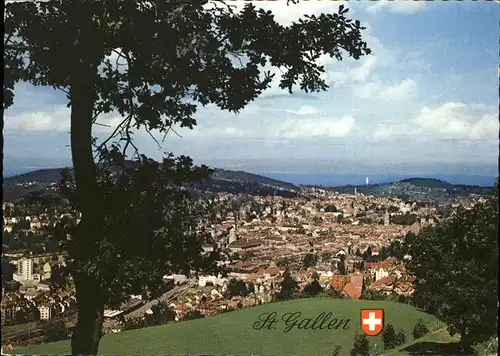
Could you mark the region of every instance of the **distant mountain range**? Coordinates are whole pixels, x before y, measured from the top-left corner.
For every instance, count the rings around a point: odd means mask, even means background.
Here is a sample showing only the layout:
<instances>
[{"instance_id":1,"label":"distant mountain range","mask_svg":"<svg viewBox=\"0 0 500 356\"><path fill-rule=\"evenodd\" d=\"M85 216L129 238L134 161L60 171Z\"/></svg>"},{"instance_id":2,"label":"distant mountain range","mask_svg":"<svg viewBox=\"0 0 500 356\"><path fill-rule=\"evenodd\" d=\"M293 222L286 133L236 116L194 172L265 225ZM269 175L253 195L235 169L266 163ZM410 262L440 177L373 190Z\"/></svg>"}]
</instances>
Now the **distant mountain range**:
<instances>
[{"instance_id":1,"label":"distant mountain range","mask_svg":"<svg viewBox=\"0 0 500 356\"><path fill-rule=\"evenodd\" d=\"M460 185L493 186L499 174L490 174L485 175L479 172L475 174L470 170L464 170L463 173L440 173L418 172L408 171L408 173L403 173L399 171L392 171L388 170L382 173L374 171L346 172L340 169L338 172L271 172L265 172L250 170L250 172L266 176L271 178L288 182L297 185L320 185L332 187L338 187L348 185L364 185L367 177L369 180L370 184L376 184L398 182L402 180L416 177L423 178L431 178L436 179L456 185Z\"/></svg>"},{"instance_id":2,"label":"distant mountain range","mask_svg":"<svg viewBox=\"0 0 500 356\"><path fill-rule=\"evenodd\" d=\"M396 196L406 200L425 201L446 200L471 194L485 195L492 191L492 187L487 187L472 185L455 185L442 180L430 178L407 178L393 182L364 185L347 185L328 187L313 185L304 185L311 187L317 187L348 194L353 194L355 190L366 195L385 196ZM196 187L213 192L243 193L251 195L275 195L291 197L297 196L300 186L280 180L242 171L234 171L216 168L212 177L196 185ZM44 190L51 183L59 181L62 168L53 168L36 170L26 173L5 178L3 187L4 195L4 200L12 200L33 191ZM38 181L38 185L29 185L28 182ZM131 161L128 165L134 165Z\"/></svg>"},{"instance_id":3,"label":"distant mountain range","mask_svg":"<svg viewBox=\"0 0 500 356\"><path fill-rule=\"evenodd\" d=\"M472 185L455 185L438 179L430 178L407 178L396 182L362 185L350 185L326 188L326 189L343 193L354 193L355 191L366 195L383 196L395 196L405 200L418 201L442 201L472 194L483 195L487 195L492 191L493 187L488 187Z\"/></svg>"},{"instance_id":4,"label":"distant mountain range","mask_svg":"<svg viewBox=\"0 0 500 356\"><path fill-rule=\"evenodd\" d=\"M215 168L212 177L195 186L213 192L244 193L252 195L273 195L293 197L300 191L300 187L293 184L262 176L242 171L233 171ZM3 184L3 188L4 200L14 200L30 192L45 190L51 183L58 182L61 178L61 172L63 168L50 168L37 170L5 178ZM133 163L127 162L127 166L133 166ZM31 182L37 182L37 185L29 184Z\"/></svg>"}]
</instances>

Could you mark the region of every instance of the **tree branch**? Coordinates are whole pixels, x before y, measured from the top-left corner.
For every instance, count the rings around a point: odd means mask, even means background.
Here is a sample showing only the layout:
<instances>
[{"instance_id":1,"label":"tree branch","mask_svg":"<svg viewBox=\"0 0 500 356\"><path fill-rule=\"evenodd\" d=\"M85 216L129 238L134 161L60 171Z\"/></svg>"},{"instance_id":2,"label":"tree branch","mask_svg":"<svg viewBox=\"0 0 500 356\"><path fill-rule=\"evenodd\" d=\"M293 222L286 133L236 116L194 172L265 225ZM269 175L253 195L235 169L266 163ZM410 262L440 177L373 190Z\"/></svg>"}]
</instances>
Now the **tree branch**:
<instances>
[{"instance_id":1,"label":"tree branch","mask_svg":"<svg viewBox=\"0 0 500 356\"><path fill-rule=\"evenodd\" d=\"M131 119L127 122L125 130L125 138L121 138L126 141L122 154L125 159L126 155L126 151L129 145L133 147L134 149L134 154L132 155L132 159L135 155L139 158L140 157L138 148L137 147L133 142L131 135L130 124L131 126ZM132 118L132 116L129 117Z\"/></svg>"},{"instance_id":2,"label":"tree branch","mask_svg":"<svg viewBox=\"0 0 500 356\"><path fill-rule=\"evenodd\" d=\"M155 142L160 149L161 147L161 145L156 138L152 135L150 130L148 129L146 129L146 131L149 135Z\"/></svg>"},{"instance_id":3,"label":"tree branch","mask_svg":"<svg viewBox=\"0 0 500 356\"><path fill-rule=\"evenodd\" d=\"M169 131L173 131L178 137L182 138L182 136L175 131L172 126L173 124L171 123L165 132L165 133L162 139L162 144L165 140L167 135L168 135Z\"/></svg>"},{"instance_id":4,"label":"tree branch","mask_svg":"<svg viewBox=\"0 0 500 356\"><path fill-rule=\"evenodd\" d=\"M107 128L112 127L110 125L98 123L99 122L93 122L93 124L104 127L109 127Z\"/></svg>"},{"instance_id":5,"label":"tree branch","mask_svg":"<svg viewBox=\"0 0 500 356\"><path fill-rule=\"evenodd\" d=\"M59 90L65 93L65 94L69 95L69 91L59 86L54 86L54 88Z\"/></svg>"},{"instance_id":6,"label":"tree branch","mask_svg":"<svg viewBox=\"0 0 500 356\"><path fill-rule=\"evenodd\" d=\"M122 64L118 63L119 58L122 58L126 60L128 65L129 63L129 59L127 55L127 57L123 55L123 51L121 52L120 52L115 49L113 49L112 52L116 54L117 54L117 58L115 62L116 67L118 68L120 66L124 66L127 64Z\"/></svg>"},{"instance_id":7,"label":"tree branch","mask_svg":"<svg viewBox=\"0 0 500 356\"><path fill-rule=\"evenodd\" d=\"M114 130L112 134L105 140L96 148L96 151L99 151L103 149L110 140L117 136L117 133L121 130L123 125L128 121L131 121L132 117L131 113L129 116L128 116L119 124L117 126Z\"/></svg>"}]
</instances>

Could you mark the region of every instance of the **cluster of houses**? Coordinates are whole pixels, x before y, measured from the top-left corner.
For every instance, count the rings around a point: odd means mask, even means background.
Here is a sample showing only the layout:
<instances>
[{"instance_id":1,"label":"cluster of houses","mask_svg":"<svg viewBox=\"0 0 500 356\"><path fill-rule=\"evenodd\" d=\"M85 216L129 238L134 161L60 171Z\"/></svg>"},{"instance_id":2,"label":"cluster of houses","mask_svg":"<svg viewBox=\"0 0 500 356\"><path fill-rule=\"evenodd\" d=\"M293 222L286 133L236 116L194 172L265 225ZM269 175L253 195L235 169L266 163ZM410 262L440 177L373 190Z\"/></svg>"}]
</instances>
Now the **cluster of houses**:
<instances>
[{"instance_id":1,"label":"cluster of houses","mask_svg":"<svg viewBox=\"0 0 500 356\"><path fill-rule=\"evenodd\" d=\"M74 293L62 291L58 292L52 292L45 288L40 287L34 288L29 288L22 291L5 293L2 298L1 305L1 319L2 325L24 322L37 321L37 320L48 321L59 316L68 314L75 311L76 299Z\"/></svg>"},{"instance_id":2,"label":"cluster of houses","mask_svg":"<svg viewBox=\"0 0 500 356\"><path fill-rule=\"evenodd\" d=\"M218 212L218 222L211 226L213 236L229 258L225 262L230 272L228 277L214 276L199 276L197 289L190 295L182 295L170 303L176 312L177 319L181 320L189 310L197 310L205 316L238 308L269 302L277 291L286 265L302 289L308 284L313 276L319 276L319 282L325 290L336 289L346 298L359 299L363 291L371 289L386 294L409 296L413 293L413 277L408 276L402 265L393 259L370 263L361 255L369 251L373 257L393 240L401 239L409 232L418 233L422 228L435 224L440 218L431 204L426 206L405 202L396 198L368 196L361 194L342 194L315 188L304 188L296 198L272 197L242 197L224 193L219 193L218 202L227 208ZM62 256L58 256L56 262L51 254L29 256L19 251L4 255L15 268L13 279L22 285L19 292L5 293L2 303L2 324L15 322L19 317L21 310L34 308L40 320L50 320L74 305L74 298L72 294L58 296L50 293L42 283L50 278L55 264L64 263ZM11 232L13 227L22 221L24 228L36 233L49 222L45 213L35 216L17 216L14 203L4 203L4 208L11 212L4 219L4 231ZM229 300L224 297L230 277L253 285L253 290L248 297L234 297ZM411 214L419 218L411 225L405 226L392 223L391 216ZM304 258L311 253L319 257L312 268L303 265ZM345 269L342 273L336 267L341 259L345 262ZM184 283L188 278L177 275L176 283ZM206 253L214 246L205 246ZM58 218L63 219L67 214L59 214ZM107 315L113 318L116 313Z\"/></svg>"},{"instance_id":3,"label":"cluster of houses","mask_svg":"<svg viewBox=\"0 0 500 356\"><path fill-rule=\"evenodd\" d=\"M278 291L285 269L274 266L259 269L254 272L243 273L245 262L238 262L239 272L230 272L227 277L217 276L201 276L198 281L199 290L193 290L191 294L186 294L168 305L175 310L177 320L182 320L186 313L195 310L206 316L270 302ZM332 289L338 291L343 298L354 299L360 299L364 289L373 290L386 295L411 296L413 292L413 277L407 275L403 265L393 258L378 262L367 262L363 270L344 275L335 274L330 270L318 268L310 268L300 271L292 272L292 277L299 281L299 291L303 290L315 277L318 281L324 290ZM225 298L228 287L228 281L233 278L245 282L248 290L253 290L246 296L234 296L229 299Z\"/></svg>"}]
</instances>

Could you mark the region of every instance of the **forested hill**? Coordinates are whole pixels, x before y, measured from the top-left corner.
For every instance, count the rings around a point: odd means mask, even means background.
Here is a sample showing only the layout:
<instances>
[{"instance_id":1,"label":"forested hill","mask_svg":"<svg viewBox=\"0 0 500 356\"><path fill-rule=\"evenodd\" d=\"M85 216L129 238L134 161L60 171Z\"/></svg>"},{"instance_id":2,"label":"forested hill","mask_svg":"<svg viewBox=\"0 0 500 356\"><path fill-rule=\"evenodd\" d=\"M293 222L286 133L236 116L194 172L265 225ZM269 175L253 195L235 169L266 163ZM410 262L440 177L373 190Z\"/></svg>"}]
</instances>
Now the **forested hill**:
<instances>
[{"instance_id":1,"label":"forested hill","mask_svg":"<svg viewBox=\"0 0 500 356\"><path fill-rule=\"evenodd\" d=\"M226 180L236 182L243 182L241 183L249 182L264 185L278 187L283 189L294 190L299 190L299 187L290 183L281 181L258 175L242 171L235 171L220 169L216 168L214 173L213 178L220 180Z\"/></svg>"},{"instance_id":2,"label":"forested hill","mask_svg":"<svg viewBox=\"0 0 500 356\"><path fill-rule=\"evenodd\" d=\"M242 171L233 171L216 168L212 177L197 185L197 188L215 192L226 192L235 194L242 193L253 195L264 195L296 196L300 188L290 183L285 182ZM63 168L52 168L50 169L42 169L10 177L5 178L3 186L4 200L14 200L30 192L37 191L44 191L53 183L58 183L61 177L60 173ZM134 162L127 162L127 166L132 166Z\"/></svg>"},{"instance_id":3,"label":"forested hill","mask_svg":"<svg viewBox=\"0 0 500 356\"><path fill-rule=\"evenodd\" d=\"M468 185L455 185L438 179L428 178L409 178L394 182L364 185L352 185L324 188L346 194L353 194L355 189L359 193L367 195L382 196L395 196L406 200L419 201L428 201L445 200L472 194L487 195L492 191L493 187L487 187Z\"/></svg>"},{"instance_id":4,"label":"forested hill","mask_svg":"<svg viewBox=\"0 0 500 356\"><path fill-rule=\"evenodd\" d=\"M4 187L19 184L36 181L41 183L45 183L58 182L61 177L60 173L63 168L51 168L49 169L41 169L9 177L4 177Z\"/></svg>"},{"instance_id":5,"label":"forested hill","mask_svg":"<svg viewBox=\"0 0 500 356\"><path fill-rule=\"evenodd\" d=\"M427 188L440 188L447 189L452 188L455 186L452 184L438 179L430 178L407 178L409 179L404 179L399 181L399 183L406 183L411 184L415 186Z\"/></svg>"}]
</instances>

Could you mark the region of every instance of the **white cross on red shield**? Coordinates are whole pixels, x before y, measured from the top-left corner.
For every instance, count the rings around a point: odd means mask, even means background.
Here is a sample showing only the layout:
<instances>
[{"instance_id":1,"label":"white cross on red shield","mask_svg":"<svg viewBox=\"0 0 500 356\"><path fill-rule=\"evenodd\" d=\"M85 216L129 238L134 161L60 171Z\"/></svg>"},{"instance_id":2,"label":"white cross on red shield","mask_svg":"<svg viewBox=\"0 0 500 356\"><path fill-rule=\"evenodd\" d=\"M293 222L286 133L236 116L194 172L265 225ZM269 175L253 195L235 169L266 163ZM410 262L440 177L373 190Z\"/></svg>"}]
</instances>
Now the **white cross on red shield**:
<instances>
[{"instance_id":1,"label":"white cross on red shield","mask_svg":"<svg viewBox=\"0 0 500 356\"><path fill-rule=\"evenodd\" d=\"M366 335L371 336L375 336L381 333L383 329L384 325L384 309L362 309L361 312L360 325L362 330Z\"/></svg>"}]
</instances>

